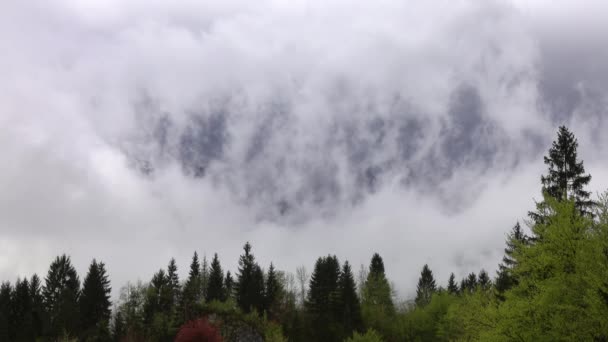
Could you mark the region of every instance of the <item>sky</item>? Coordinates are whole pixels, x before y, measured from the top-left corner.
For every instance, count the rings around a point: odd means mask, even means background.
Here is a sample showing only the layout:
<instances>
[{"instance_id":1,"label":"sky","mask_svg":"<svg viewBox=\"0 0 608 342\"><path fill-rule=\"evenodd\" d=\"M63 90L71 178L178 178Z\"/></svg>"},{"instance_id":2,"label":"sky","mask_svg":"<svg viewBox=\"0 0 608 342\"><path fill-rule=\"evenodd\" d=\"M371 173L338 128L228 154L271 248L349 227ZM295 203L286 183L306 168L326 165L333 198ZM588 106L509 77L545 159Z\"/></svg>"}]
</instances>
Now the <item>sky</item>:
<instances>
[{"instance_id":1,"label":"sky","mask_svg":"<svg viewBox=\"0 0 608 342\"><path fill-rule=\"evenodd\" d=\"M82 278L93 257L106 263L115 296L126 281L148 280L174 256L184 278L193 252L209 257L218 252L224 267L234 272L244 243L250 240L256 258L266 269L272 260L277 268L291 273L302 264L311 272L316 258L332 253L355 266L367 265L374 251L381 254L398 299L412 298L421 268L427 262L441 285L446 283L451 271L458 277L484 269L493 274L502 257L505 235L518 220L523 223L540 194L540 176L544 171L543 158L559 125L568 125L579 139L579 155L593 177L589 189L595 193L608 189L608 140L605 136L608 115L608 5L605 1L443 0L418 1L306 0L240 0L174 1L25 0L0 3L0 208L0 279L13 281L36 272L44 277L54 256L69 253Z\"/></svg>"}]
</instances>

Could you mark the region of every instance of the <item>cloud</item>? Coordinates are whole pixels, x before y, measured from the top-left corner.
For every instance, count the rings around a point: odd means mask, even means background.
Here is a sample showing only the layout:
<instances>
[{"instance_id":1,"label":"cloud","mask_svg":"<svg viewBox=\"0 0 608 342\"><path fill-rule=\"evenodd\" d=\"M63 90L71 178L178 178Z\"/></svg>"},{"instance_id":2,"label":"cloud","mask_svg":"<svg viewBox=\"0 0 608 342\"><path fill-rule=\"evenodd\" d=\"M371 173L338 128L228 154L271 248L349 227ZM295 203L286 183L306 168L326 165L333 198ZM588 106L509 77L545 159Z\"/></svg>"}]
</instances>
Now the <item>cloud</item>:
<instances>
[{"instance_id":1,"label":"cloud","mask_svg":"<svg viewBox=\"0 0 608 342\"><path fill-rule=\"evenodd\" d=\"M604 40L603 3L565 1L558 6L544 2L472 1L382 2L346 1L181 1L57 1L52 4L36 0L1 5L0 38L5 51L0 66L0 149L6 164L0 171L0 279L11 279L34 272L45 273L52 256L65 251L72 255L81 274L94 256L107 262L116 292L127 280L147 279L175 255L184 276L192 252L217 253L233 272L243 243L249 239L260 262L292 271L301 263L311 268L316 257L332 252L356 265L366 262L375 250L383 256L401 298L411 295L421 266L428 262L442 283L453 270L459 277L482 268L492 271L500 261L505 233L533 207L533 197L539 197L542 156L560 123L570 124L579 138L582 157L594 176L593 190L605 188L604 119L608 106Z\"/></svg>"}]
</instances>

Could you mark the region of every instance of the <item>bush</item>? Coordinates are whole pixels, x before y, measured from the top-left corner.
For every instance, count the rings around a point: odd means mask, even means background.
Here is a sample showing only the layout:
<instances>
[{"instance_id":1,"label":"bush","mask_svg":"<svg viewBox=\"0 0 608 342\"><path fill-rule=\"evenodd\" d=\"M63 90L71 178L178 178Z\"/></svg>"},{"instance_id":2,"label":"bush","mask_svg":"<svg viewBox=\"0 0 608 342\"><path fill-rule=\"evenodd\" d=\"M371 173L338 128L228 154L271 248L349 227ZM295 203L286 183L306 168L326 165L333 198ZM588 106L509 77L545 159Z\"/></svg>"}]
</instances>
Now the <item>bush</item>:
<instances>
[{"instance_id":1,"label":"bush","mask_svg":"<svg viewBox=\"0 0 608 342\"><path fill-rule=\"evenodd\" d=\"M371 329L364 334L355 333L352 337L348 338L345 342L383 342L382 338L381 337L375 330Z\"/></svg>"},{"instance_id":2,"label":"bush","mask_svg":"<svg viewBox=\"0 0 608 342\"><path fill-rule=\"evenodd\" d=\"M184 324L180 329L176 337L175 342L221 342L222 338L217 328L210 324L207 318L201 318L196 320L190 321Z\"/></svg>"}]
</instances>

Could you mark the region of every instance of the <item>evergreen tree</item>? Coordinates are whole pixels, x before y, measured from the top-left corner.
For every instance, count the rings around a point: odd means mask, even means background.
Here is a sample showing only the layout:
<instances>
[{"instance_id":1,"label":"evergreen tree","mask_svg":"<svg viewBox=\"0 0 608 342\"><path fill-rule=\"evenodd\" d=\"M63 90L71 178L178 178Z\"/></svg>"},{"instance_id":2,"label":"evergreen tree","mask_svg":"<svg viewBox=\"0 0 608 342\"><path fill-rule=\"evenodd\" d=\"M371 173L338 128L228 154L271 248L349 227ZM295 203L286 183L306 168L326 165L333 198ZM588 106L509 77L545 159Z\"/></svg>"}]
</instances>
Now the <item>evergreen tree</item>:
<instances>
[{"instance_id":1,"label":"evergreen tree","mask_svg":"<svg viewBox=\"0 0 608 342\"><path fill-rule=\"evenodd\" d=\"M194 315L194 306L200 299L200 287L200 265L197 252L194 253L190 267L189 276L184 286L181 300L180 311L181 321L183 322L191 320Z\"/></svg>"},{"instance_id":2,"label":"evergreen tree","mask_svg":"<svg viewBox=\"0 0 608 342\"><path fill-rule=\"evenodd\" d=\"M151 326L155 319L157 313L170 314L171 294L169 280L163 269L161 269L155 273L147 289L144 307L144 323L149 326Z\"/></svg>"},{"instance_id":3,"label":"evergreen tree","mask_svg":"<svg viewBox=\"0 0 608 342\"><path fill-rule=\"evenodd\" d=\"M228 300L229 300L234 297L233 296L234 282L231 274L228 270L224 279L224 287L225 293L224 297Z\"/></svg>"},{"instance_id":4,"label":"evergreen tree","mask_svg":"<svg viewBox=\"0 0 608 342\"><path fill-rule=\"evenodd\" d=\"M112 339L114 342L118 342L122 341L127 332L127 328L125 324L125 320L123 316L122 312L117 310L116 314L114 316L112 327Z\"/></svg>"},{"instance_id":5,"label":"evergreen tree","mask_svg":"<svg viewBox=\"0 0 608 342\"><path fill-rule=\"evenodd\" d=\"M206 255L204 255L203 260L201 267L200 278L200 284L201 298L207 298L207 294L209 283L210 274L210 270Z\"/></svg>"},{"instance_id":6,"label":"evergreen tree","mask_svg":"<svg viewBox=\"0 0 608 342\"><path fill-rule=\"evenodd\" d=\"M82 293L80 297L80 309L81 327L84 334L84 340L90 339L94 340L98 338L98 333L101 327L108 325L110 319L111 309L110 295L111 291L110 282L103 262L99 262L93 259L83 283Z\"/></svg>"},{"instance_id":7,"label":"evergreen tree","mask_svg":"<svg viewBox=\"0 0 608 342\"><path fill-rule=\"evenodd\" d=\"M514 257L515 251L526 244L528 239L518 221L510 233L507 238L505 252L502 262L499 266L495 283L496 290L497 290L499 299L504 299L503 293L517 284L517 280L513 274L513 270L516 266L516 262Z\"/></svg>"},{"instance_id":8,"label":"evergreen tree","mask_svg":"<svg viewBox=\"0 0 608 342\"><path fill-rule=\"evenodd\" d=\"M478 278L478 284L483 291L487 290L492 286L491 281L486 271L482 269L479 273Z\"/></svg>"},{"instance_id":9,"label":"evergreen tree","mask_svg":"<svg viewBox=\"0 0 608 342\"><path fill-rule=\"evenodd\" d=\"M11 324L14 331L14 341L33 341L35 340L33 325L33 307L29 283L27 279L22 280L19 280L15 283L14 292L11 305L12 309L12 317Z\"/></svg>"},{"instance_id":10,"label":"evergreen tree","mask_svg":"<svg viewBox=\"0 0 608 342\"><path fill-rule=\"evenodd\" d=\"M455 281L455 277L454 273L451 273L449 278L448 283L447 289L448 293L453 294L457 294L459 289L458 290L458 286Z\"/></svg>"},{"instance_id":11,"label":"evergreen tree","mask_svg":"<svg viewBox=\"0 0 608 342\"><path fill-rule=\"evenodd\" d=\"M217 253L215 253L211 263L211 267L209 272L209 276L208 285L206 293L206 301L209 302L216 300L217 301L225 301L225 293L224 284L223 273Z\"/></svg>"},{"instance_id":12,"label":"evergreen tree","mask_svg":"<svg viewBox=\"0 0 608 342\"><path fill-rule=\"evenodd\" d=\"M362 291L361 305L364 322L367 327L380 331L387 332L391 329L390 324L394 319L396 314L394 304L392 300L392 291L385 274L385 269L383 261L379 254L375 253L371 260L369 270ZM392 340L391 336L385 335L385 339Z\"/></svg>"},{"instance_id":13,"label":"evergreen tree","mask_svg":"<svg viewBox=\"0 0 608 342\"><path fill-rule=\"evenodd\" d=\"M336 256L320 257L316 262L314 270L311 276L306 307L311 317L311 326L314 340L321 341L339 341L341 337L340 328L340 323L336 314L336 302L338 291L340 272L340 267L339 262Z\"/></svg>"},{"instance_id":14,"label":"evergreen tree","mask_svg":"<svg viewBox=\"0 0 608 342\"><path fill-rule=\"evenodd\" d=\"M416 293L416 297L415 302L418 307L423 307L429 304L431 300L433 294L437 291L437 287L432 272L426 263L421 271L421 275L418 282Z\"/></svg>"},{"instance_id":15,"label":"evergreen tree","mask_svg":"<svg viewBox=\"0 0 608 342\"><path fill-rule=\"evenodd\" d=\"M353 332L363 332L363 321L360 303L354 278L349 262L345 261L339 277L338 286L340 312L340 316L343 333L342 339L352 336Z\"/></svg>"},{"instance_id":16,"label":"evergreen tree","mask_svg":"<svg viewBox=\"0 0 608 342\"><path fill-rule=\"evenodd\" d=\"M60 336L68 335L73 337L78 335L79 317L79 310L78 303L80 292L80 281L75 269L72 265L69 257L64 254L56 258L51 264L45 282L43 289L44 304L49 316L50 324L50 333L51 337L56 339Z\"/></svg>"},{"instance_id":17,"label":"evergreen tree","mask_svg":"<svg viewBox=\"0 0 608 342\"><path fill-rule=\"evenodd\" d=\"M30 284L30 295L32 299L32 315L34 335L37 337L41 337L43 335L46 324L46 314L44 310L44 305L42 293L42 288L41 281L37 274L35 274L31 277Z\"/></svg>"},{"instance_id":18,"label":"evergreen tree","mask_svg":"<svg viewBox=\"0 0 608 342\"><path fill-rule=\"evenodd\" d=\"M167 274L169 290L171 300L169 305L173 311L179 302L181 295L178 272L178 270L175 259L171 258L167 268Z\"/></svg>"},{"instance_id":19,"label":"evergreen tree","mask_svg":"<svg viewBox=\"0 0 608 342\"><path fill-rule=\"evenodd\" d=\"M469 293L473 293L476 289L478 284L477 277L477 275L473 272L471 272L464 281L464 285L463 290Z\"/></svg>"},{"instance_id":20,"label":"evergreen tree","mask_svg":"<svg viewBox=\"0 0 608 342\"><path fill-rule=\"evenodd\" d=\"M11 284L8 282L3 282L0 286L0 341L10 341L13 337L13 331L11 323L12 319L12 301L11 299L13 290Z\"/></svg>"},{"instance_id":21,"label":"evergreen tree","mask_svg":"<svg viewBox=\"0 0 608 342\"><path fill-rule=\"evenodd\" d=\"M270 318L272 319L276 318L276 307L282 294L282 287L277 276L273 263L271 263L269 269L266 280L265 287L265 308L268 313Z\"/></svg>"},{"instance_id":22,"label":"evergreen tree","mask_svg":"<svg viewBox=\"0 0 608 342\"><path fill-rule=\"evenodd\" d=\"M549 151L548 156L544 156L544 162L548 167L548 174L541 176L542 189L543 193L559 201L572 200L581 214L586 215L591 215L595 203L589 199L590 193L583 188L591 181L591 175L585 173L585 169L583 165L583 161L579 161L577 154L578 143L573 133L568 130L565 126L560 126L558 132L557 140L553 142L552 146ZM541 222L546 216L545 212L548 204L544 201L537 204L537 212L528 213L535 223Z\"/></svg>"},{"instance_id":23,"label":"evergreen tree","mask_svg":"<svg viewBox=\"0 0 608 342\"><path fill-rule=\"evenodd\" d=\"M259 265L255 262L255 258L251 252L251 246L248 241L244 246L244 254L240 256L236 287L235 292L237 304L246 314L256 309L260 315L263 311L264 301L264 284L263 273Z\"/></svg>"}]
</instances>

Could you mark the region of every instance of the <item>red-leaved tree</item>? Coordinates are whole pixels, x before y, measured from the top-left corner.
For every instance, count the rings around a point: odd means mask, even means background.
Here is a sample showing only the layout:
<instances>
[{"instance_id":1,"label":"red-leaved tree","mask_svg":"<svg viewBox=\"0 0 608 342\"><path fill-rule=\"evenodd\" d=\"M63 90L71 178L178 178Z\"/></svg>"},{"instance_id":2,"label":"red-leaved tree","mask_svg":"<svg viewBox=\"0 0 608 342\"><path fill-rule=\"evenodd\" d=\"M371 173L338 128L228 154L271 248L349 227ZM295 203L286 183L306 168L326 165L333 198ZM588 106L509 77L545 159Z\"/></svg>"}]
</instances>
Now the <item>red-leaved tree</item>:
<instances>
[{"instance_id":1,"label":"red-leaved tree","mask_svg":"<svg viewBox=\"0 0 608 342\"><path fill-rule=\"evenodd\" d=\"M190 321L181 326L174 342L222 342L222 338L219 332L219 330L208 321L207 318L201 318L194 320Z\"/></svg>"}]
</instances>

